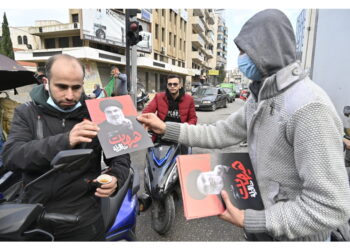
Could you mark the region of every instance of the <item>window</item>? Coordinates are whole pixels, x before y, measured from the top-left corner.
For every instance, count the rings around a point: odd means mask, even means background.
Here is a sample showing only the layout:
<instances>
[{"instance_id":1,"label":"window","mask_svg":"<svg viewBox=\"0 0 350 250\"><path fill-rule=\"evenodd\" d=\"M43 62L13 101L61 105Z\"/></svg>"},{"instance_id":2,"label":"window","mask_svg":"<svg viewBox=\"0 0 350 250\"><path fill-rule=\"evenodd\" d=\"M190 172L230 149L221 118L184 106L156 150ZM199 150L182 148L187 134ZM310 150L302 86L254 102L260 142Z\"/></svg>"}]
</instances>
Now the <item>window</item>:
<instances>
[{"instance_id":1,"label":"window","mask_svg":"<svg viewBox=\"0 0 350 250\"><path fill-rule=\"evenodd\" d=\"M72 22L75 23L79 22L79 15L77 14L72 14Z\"/></svg>"},{"instance_id":2,"label":"window","mask_svg":"<svg viewBox=\"0 0 350 250\"><path fill-rule=\"evenodd\" d=\"M46 49L55 48L55 39L53 38L49 38L44 40L45 46Z\"/></svg>"},{"instance_id":3,"label":"window","mask_svg":"<svg viewBox=\"0 0 350 250\"><path fill-rule=\"evenodd\" d=\"M155 24L155 38L158 39L158 33L159 25L157 24Z\"/></svg>"},{"instance_id":4,"label":"window","mask_svg":"<svg viewBox=\"0 0 350 250\"><path fill-rule=\"evenodd\" d=\"M169 15L169 21L171 24L172 20L172 10L170 10Z\"/></svg>"},{"instance_id":5,"label":"window","mask_svg":"<svg viewBox=\"0 0 350 250\"><path fill-rule=\"evenodd\" d=\"M184 41L183 44L184 44L183 47L184 52L186 52L186 41Z\"/></svg>"},{"instance_id":6,"label":"window","mask_svg":"<svg viewBox=\"0 0 350 250\"><path fill-rule=\"evenodd\" d=\"M165 14L165 9L162 9L162 15L164 18Z\"/></svg>"},{"instance_id":7,"label":"window","mask_svg":"<svg viewBox=\"0 0 350 250\"><path fill-rule=\"evenodd\" d=\"M83 43L81 39L80 40L80 36L74 36L73 38L72 36L72 41L73 47L78 47L82 46Z\"/></svg>"},{"instance_id":8,"label":"window","mask_svg":"<svg viewBox=\"0 0 350 250\"><path fill-rule=\"evenodd\" d=\"M172 33L170 31L169 33L169 45L173 44L171 42L172 37Z\"/></svg>"},{"instance_id":9,"label":"window","mask_svg":"<svg viewBox=\"0 0 350 250\"><path fill-rule=\"evenodd\" d=\"M174 35L174 46L176 49L176 43L177 37L178 36Z\"/></svg>"},{"instance_id":10,"label":"window","mask_svg":"<svg viewBox=\"0 0 350 250\"><path fill-rule=\"evenodd\" d=\"M154 53L154 60L158 60L158 54L156 53Z\"/></svg>"},{"instance_id":11,"label":"window","mask_svg":"<svg viewBox=\"0 0 350 250\"><path fill-rule=\"evenodd\" d=\"M20 36L17 37L18 43L20 46L22 43L22 37Z\"/></svg>"},{"instance_id":12,"label":"window","mask_svg":"<svg viewBox=\"0 0 350 250\"><path fill-rule=\"evenodd\" d=\"M174 23L176 27L177 25L177 14L175 12L174 17Z\"/></svg>"},{"instance_id":13,"label":"window","mask_svg":"<svg viewBox=\"0 0 350 250\"><path fill-rule=\"evenodd\" d=\"M166 41L165 40L165 28L162 28L162 42Z\"/></svg>"},{"instance_id":14,"label":"window","mask_svg":"<svg viewBox=\"0 0 350 250\"><path fill-rule=\"evenodd\" d=\"M27 36L24 35L23 38L23 44L28 44L28 41Z\"/></svg>"},{"instance_id":15,"label":"window","mask_svg":"<svg viewBox=\"0 0 350 250\"><path fill-rule=\"evenodd\" d=\"M64 48L69 47L69 41L68 37L60 37L59 39L58 37L59 46L60 48Z\"/></svg>"},{"instance_id":16,"label":"window","mask_svg":"<svg viewBox=\"0 0 350 250\"><path fill-rule=\"evenodd\" d=\"M179 43L180 48L179 48L181 52L182 48L182 41L181 37Z\"/></svg>"}]
</instances>

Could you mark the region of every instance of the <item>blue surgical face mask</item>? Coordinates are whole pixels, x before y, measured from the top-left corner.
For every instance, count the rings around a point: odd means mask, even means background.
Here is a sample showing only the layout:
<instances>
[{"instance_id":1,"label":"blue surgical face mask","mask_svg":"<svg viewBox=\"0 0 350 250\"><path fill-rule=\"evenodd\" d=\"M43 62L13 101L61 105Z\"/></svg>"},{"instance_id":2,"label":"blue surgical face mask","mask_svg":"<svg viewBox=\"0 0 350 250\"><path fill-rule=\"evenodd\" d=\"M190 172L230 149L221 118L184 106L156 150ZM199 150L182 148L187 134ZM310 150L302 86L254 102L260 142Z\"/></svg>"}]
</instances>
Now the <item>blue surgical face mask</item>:
<instances>
[{"instance_id":1,"label":"blue surgical face mask","mask_svg":"<svg viewBox=\"0 0 350 250\"><path fill-rule=\"evenodd\" d=\"M57 110L65 113L68 113L73 111L81 106L81 103L79 102L73 107L69 109L63 109L58 106L53 100L50 95L47 101L48 104Z\"/></svg>"},{"instance_id":2,"label":"blue surgical face mask","mask_svg":"<svg viewBox=\"0 0 350 250\"><path fill-rule=\"evenodd\" d=\"M247 54L243 54L238 57L238 66L241 72L249 79L257 81L261 80L262 78L261 74L258 69L254 63L249 57Z\"/></svg>"}]
</instances>

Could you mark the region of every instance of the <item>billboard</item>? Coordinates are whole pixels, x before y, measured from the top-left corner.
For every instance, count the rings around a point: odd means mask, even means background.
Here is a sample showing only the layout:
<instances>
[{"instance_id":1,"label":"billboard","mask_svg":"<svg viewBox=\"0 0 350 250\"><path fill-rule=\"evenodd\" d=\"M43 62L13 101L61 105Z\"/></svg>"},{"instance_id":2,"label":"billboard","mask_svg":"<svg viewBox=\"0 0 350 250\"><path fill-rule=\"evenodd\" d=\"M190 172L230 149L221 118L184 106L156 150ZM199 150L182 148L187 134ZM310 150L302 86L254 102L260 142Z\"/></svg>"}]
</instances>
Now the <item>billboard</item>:
<instances>
[{"instance_id":1,"label":"billboard","mask_svg":"<svg viewBox=\"0 0 350 250\"><path fill-rule=\"evenodd\" d=\"M125 14L116 12L110 9L82 9L82 23L81 27L82 39L90 40L99 43L114 45L122 47L126 47L126 40L125 36L126 32L125 27ZM150 23L140 20L138 20L143 29L143 31L139 33L145 40L142 41L137 45L139 50L147 52L151 52L152 48L152 42L150 30Z\"/></svg>"}]
</instances>

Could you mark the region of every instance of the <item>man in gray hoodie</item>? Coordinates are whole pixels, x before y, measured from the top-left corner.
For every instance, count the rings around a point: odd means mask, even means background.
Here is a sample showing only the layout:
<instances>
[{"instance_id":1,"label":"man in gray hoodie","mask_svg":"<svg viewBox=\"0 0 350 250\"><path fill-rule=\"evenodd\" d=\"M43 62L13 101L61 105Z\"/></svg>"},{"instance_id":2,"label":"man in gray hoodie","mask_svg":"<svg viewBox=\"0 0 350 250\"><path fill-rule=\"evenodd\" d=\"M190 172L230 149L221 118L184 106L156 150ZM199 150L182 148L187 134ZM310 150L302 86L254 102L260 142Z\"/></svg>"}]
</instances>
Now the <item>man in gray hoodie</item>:
<instances>
[{"instance_id":1,"label":"man in gray hoodie","mask_svg":"<svg viewBox=\"0 0 350 250\"><path fill-rule=\"evenodd\" d=\"M350 190L345 169L342 148L343 125L331 101L325 92L309 78L296 60L295 39L293 29L288 18L279 10L263 10L247 21L234 41L241 52L238 61L239 68L247 77L253 80L250 89L252 93L244 106L224 120L217 122L213 125L193 125L168 122L164 123L152 114L144 114L138 117L145 127L163 135L163 139L173 140L193 147L214 148L222 148L237 144L247 139L249 152L261 193L265 209L260 211L251 209L240 210L231 205L226 192L221 192L226 205L226 211L218 217L242 228L249 234L267 234L276 240L299 240L324 241L329 239L331 231L347 222L350 216Z\"/></svg>"}]
</instances>

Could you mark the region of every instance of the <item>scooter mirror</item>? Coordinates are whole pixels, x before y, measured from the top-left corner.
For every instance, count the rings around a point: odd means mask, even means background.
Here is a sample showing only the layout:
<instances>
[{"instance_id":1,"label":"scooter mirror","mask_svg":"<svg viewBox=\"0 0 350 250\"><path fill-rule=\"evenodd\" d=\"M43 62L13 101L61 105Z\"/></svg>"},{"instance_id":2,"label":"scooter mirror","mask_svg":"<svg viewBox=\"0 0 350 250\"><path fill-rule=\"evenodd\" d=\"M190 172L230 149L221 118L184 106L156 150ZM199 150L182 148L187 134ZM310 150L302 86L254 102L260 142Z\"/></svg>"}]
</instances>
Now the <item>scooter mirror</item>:
<instances>
[{"instance_id":1,"label":"scooter mirror","mask_svg":"<svg viewBox=\"0 0 350 250\"><path fill-rule=\"evenodd\" d=\"M54 169L58 170L72 165L76 165L76 161L85 160L89 158L88 156L91 155L91 154L93 150L91 149L77 149L73 150L70 150L60 151L54 158L51 162L51 165Z\"/></svg>"},{"instance_id":2,"label":"scooter mirror","mask_svg":"<svg viewBox=\"0 0 350 250\"><path fill-rule=\"evenodd\" d=\"M51 162L52 169L48 171L42 175L32 181L25 186L24 187L24 192L30 186L54 172L61 170L67 171L72 171L75 169L85 165L86 162L90 160L90 157L93 151L92 149L77 149L73 150L70 150L60 151L54 158Z\"/></svg>"}]
</instances>

